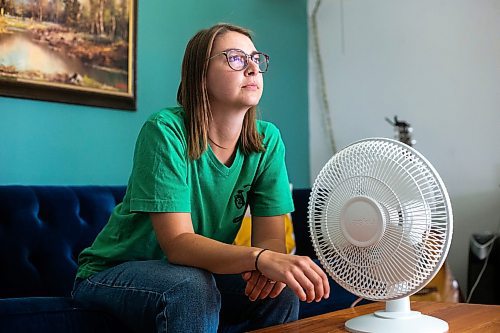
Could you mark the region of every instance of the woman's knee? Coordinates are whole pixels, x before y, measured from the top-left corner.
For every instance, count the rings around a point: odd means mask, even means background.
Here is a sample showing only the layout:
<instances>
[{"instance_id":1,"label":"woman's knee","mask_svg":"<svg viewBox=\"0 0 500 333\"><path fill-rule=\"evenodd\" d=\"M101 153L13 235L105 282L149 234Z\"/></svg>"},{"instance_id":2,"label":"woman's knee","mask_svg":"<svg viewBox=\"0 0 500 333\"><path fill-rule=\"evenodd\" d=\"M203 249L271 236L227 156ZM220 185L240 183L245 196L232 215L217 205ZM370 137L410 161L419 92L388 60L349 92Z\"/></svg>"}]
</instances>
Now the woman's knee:
<instances>
[{"instance_id":1,"label":"woman's knee","mask_svg":"<svg viewBox=\"0 0 500 333\"><path fill-rule=\"evenodd\" d=\"M191 267L183 267L182 271L177 282L170 287L166 292L167 294L180 292L191 298L196 298L200 301L205 298L215 298L219 304L220 302L220 294L213 276L212 273L202 269Z\"/></svg>"}]
</instances>

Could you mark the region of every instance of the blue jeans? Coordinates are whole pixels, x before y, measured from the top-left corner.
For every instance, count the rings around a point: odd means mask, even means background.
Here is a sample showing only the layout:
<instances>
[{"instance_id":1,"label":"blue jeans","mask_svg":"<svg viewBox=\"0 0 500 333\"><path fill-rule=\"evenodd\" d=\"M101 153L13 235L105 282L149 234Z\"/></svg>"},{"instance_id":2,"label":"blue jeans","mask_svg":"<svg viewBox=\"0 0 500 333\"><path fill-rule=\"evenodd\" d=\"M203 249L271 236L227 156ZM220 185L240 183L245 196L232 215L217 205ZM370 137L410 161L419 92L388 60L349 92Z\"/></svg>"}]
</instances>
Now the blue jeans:
<instances>
[{"instance_id":1,"label":"blue jeans","mask_svg":"<svg viewBox=\"0 0 500 333\"><path fill-rule=\"evenodd\" d=\"M298 320L299 300L288 287L276 298L251 302L244 293L245 283L240 275L216 275L202 269L171 264L164 260L152 260L150 261L130 261L108 269L83 280L77 280L73 292L73 298L85 306L100 309L109 313L137 332L241 332Z\"/></svg>"}]
</instances>

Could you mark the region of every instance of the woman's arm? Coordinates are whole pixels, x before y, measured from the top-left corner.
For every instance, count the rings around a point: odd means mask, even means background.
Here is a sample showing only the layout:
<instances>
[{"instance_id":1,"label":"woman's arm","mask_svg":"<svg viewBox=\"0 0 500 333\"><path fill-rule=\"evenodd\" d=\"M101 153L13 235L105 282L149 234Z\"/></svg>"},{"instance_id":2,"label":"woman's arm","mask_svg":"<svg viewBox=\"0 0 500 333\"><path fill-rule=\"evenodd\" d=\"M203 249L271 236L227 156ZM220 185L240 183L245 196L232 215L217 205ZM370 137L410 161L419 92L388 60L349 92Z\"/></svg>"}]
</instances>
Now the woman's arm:
<instances>
[{"instance_id":1,"label":"woman's arm","mask_svg":"<svg viewBox=\"0 0 500 333\"><path fill-rule=\"evenodd\" d=\"M256 247L282 253L286 253L285 224L284 215L280 215L278 216L252 216L252 231L251 233L252 237L251 244Z\"/></svg>"},{"instance_id":2,"label":"woman's arm","mask_svg":"<svg viewBox=\"0 0 500 333\"><path fill-rule=\"evenodd\" d=\"M274 251L280 253L286 253L286 235L284 221L284 214L277 216L252 216L252 239L251 244L257 247ZM252 301L269 297L273 298L278 296L286 286L283 282L271 281L265 276L256 270L250 272L243 272L242 277L247 283L245 293Z\"/></svg>"},{"instance_id":3,"label":"woman's arm","mask_svg":"<svg viewBox=\"0 0 500 333\"><path fill-rule=\"evenodd\" d=\"M223 274L235 274L255 269L255 260L260 248L236 246L220 242L194 233L190 213L150 213L153 226L160 246L171 263L202 268L214 273Z\"/></svg>"},{"instance_id":4,"label":"woman's arm","mask_svg":"<svg viewBox=\"0 0 500 333\"><path fill-rule=\"evenodd\" d=\"M255 270L255 260L262 249L255 247L247 247L225 244L194 233L190 213L150 213L151 219L159 244L171 263L202 268L215 273L224 274L233 274ZM323 271L307 257L289 255L269 250L264 252L259 256L258 265L259 271L266 277L272 280L282 282L290 287L302 301L318 301L322 298L327 298L330 292L327 277ZM278 243L271 238L269 245L273 246ZM260 234L258 230L256 237Z\"/></svg>"}]
</instances>

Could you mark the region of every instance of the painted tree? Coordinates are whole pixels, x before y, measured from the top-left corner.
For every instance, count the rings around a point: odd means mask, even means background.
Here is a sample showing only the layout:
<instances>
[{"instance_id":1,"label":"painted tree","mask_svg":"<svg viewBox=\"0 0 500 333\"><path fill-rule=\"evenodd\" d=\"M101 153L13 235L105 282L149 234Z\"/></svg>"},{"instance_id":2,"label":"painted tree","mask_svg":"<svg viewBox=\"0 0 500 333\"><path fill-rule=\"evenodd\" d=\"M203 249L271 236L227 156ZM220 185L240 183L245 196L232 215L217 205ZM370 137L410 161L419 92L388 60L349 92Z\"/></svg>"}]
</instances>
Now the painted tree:
<instances>
[{"instance_id":1,"label":"painted tree","mask_svg":"<svg viewBox=\"0 0 500 333\"><path fill-rule=\"evenodd\" d=\"M60 0L52 0L50 3L51 20L54 22L59 23L61 18L62 8L62 1Z\"/></svg>"},{"instance_id":2,"label":"painted tree","mask_svg":"<svg viewBox=\"0 0 500 333\"><path fill-rule=\"evenodd\" d=\"M118 5L119 11L117 27L117 35L121 37L123 40L128 41L129 35L129 12L130 10L129 5L129 1L125 0L118 0L119 4Z\"/></svg>"},{"instance_id":3,"label":"painted tree","mask_svg":"<svg viewBox=\"0 0 500 333\"><path fill-rule=\"evenodd\" d=\"M14 8L13 9L14 5L12 0L0 0L0 16L4 16L7 13L12 13Z\"/></svg>"},{"instance_id":4,"label":"painted tree","mask_svg":"<svg viewBox=\"0 0 500 333\"><path fill-rule=\"evenodd\" d=\"M38 15L38 19L41 23L44 19L43 14L44 14L44 10L47 4L47 0L38 0L37 3L38 9L37 7Z\"/></svg>"},{"instance_id":5,"label":"painted tree","mask_svg":"<svg viewBox=\"0 0 500 333\"><path fill-rule=\"evenodd\" d=\"M65 24L69 26L76 27L78 23L80 15L80 4L78 0L62 0L64 4L64 20Z\"/></svg>"},{"instance_id":6,"label":"painted tree","mask_svg":"<svg viewBox=\"0 0 500 333\"><path fill-rule=\"evenodd\" d=\"M36 19L37 7L37 0L30 0L27 2L28 4L31 17L32 20L34 20Z\"/></svg>"},{"instance_id":7,"label":"painted tree","mask_svg":"<svg viewBox=\"0 0 500 333\"><path fill-rule=\"evenodd\" d=\"M113 40L118 39L124 39L128 32L128 1L124 0L88 0L83 11L83 18L84 24L89 32L94 35L104 36Z\"/></svg>"}]
</instances>

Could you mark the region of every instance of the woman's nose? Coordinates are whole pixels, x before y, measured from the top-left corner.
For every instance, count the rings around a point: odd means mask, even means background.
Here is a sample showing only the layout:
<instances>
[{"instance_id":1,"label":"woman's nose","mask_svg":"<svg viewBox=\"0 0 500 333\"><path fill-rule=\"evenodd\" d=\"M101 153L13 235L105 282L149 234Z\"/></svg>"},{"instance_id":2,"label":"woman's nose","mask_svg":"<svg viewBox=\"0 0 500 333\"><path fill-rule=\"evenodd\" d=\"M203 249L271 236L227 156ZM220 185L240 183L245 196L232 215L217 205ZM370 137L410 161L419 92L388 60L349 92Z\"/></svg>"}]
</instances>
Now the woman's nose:
<instances>
[{"instance_id":1,"label":"woman's nose","mask_svg":"<svg viewBox=\"0 0 500 333\"><path fill-rule=\"evenodd\" d=\"M246 69L245 70L245 75L250 75L248 76L256 75L258 72L259 74L259 69L258 64L257 64L253 61L252 60L248 60L248 65Z\"/></svg>"}]
</instances>

